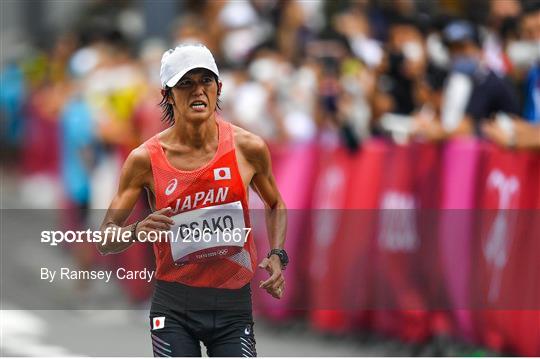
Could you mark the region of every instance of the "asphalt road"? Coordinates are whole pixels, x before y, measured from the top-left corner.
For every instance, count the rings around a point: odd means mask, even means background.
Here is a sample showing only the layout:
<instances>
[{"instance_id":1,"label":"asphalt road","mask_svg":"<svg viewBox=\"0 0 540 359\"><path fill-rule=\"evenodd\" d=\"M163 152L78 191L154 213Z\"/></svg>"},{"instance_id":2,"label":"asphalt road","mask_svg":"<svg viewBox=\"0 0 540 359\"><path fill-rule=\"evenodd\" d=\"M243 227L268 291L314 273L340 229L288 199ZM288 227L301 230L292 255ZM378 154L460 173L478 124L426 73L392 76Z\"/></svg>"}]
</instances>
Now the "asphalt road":
<instances>
[{"instance_id":1,"label":"asphalt road","mask_svg":"<svg viewBox=\"0 0 540 359\"><path fill-rule=\"evenodd\" d=\"M119 310L109 311L96 310L88 311L35 311L4 309L2 313L2 331L1 356L152 356L148 327L147 312L142 310L123 311ZM349 338L324 338L299 328L273 328L265 324L256 324L255 329L257 341L257 349L259 356L364 356L399 355L397 345L393 348L380 344L364 345Z\"/></svg>"}]
</instances>

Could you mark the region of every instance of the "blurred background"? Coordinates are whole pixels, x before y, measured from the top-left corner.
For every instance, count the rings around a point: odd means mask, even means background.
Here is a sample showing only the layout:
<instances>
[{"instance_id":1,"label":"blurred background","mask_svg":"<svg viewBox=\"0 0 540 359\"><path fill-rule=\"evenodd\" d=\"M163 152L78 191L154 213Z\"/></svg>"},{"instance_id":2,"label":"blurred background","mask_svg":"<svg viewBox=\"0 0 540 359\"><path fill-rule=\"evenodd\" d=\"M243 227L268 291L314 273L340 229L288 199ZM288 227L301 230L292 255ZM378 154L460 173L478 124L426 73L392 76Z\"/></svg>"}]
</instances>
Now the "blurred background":
<instances>
[{"instance_id":1,"label":"blurred background","mask_svg":"<svg viewBox=\"0 0 540 359\"><path fill-rule=\"evenodd\" d=\"M540 216L540 1L531 0L373 0L341 1L260 0L172 1L121 0L111 1L1 1L0 100L1 116L2 210L12 227L25 227L15 210L56 209L58 229L92 228L116 191L120 167L131 150L164 128L161 119L159 70L162 52L183 41L202 41L214 53L223 83L221 117L263 137L270 146L276 178L291 213L287 247L295 261L288 270L289 295L278 304L256 293L259 354L276 356L453 355L540 355ZM29 268L2 274L2 282L24 283L33 295L55 300L47 291L67 290L63 296L114 298L131 311L34 311L17 305L16 290L2 296L2 352L11 355L151 355L145 313L153 289L137 280L118 286L115 291L94 289L90 283L63 290L37 284L39 264L13 254L22 252L4 231L2 261ZM140 246L118 256L99 257L93 246L73 246L55 251L48 260L82 268L153 267L152 248ZM121 330L127 348L120 348L107 338ZM146 199L140 199L133 217L149 211ZM91 335L105 346L99 349L82 339ZM263 231L259 231L260 256L267 252Z\"/></svg>"}]
</instances>

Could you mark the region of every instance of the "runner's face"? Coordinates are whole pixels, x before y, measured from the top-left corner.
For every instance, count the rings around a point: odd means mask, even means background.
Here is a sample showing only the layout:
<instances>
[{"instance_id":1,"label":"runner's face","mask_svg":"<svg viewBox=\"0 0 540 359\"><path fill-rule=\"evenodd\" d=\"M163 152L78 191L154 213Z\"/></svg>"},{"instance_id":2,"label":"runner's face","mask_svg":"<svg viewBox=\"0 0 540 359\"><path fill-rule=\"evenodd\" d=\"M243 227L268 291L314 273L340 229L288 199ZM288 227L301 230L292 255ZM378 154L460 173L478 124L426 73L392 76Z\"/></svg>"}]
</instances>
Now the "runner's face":
<instances>
[{"instance_id":1,"label":"runner's face","mask_svg":"<svg viewBox=\"0 0 540 359\"><path fill-rule=\"evenodd\" d=\"M173 96L174 100L173 105L177 118L189 121L204 121L214 114L216 108L219 88L221 84L216 83L214 74L210 71L205 69L194 69L182 77L172 89Z\"/></svg>"}]
</instances>

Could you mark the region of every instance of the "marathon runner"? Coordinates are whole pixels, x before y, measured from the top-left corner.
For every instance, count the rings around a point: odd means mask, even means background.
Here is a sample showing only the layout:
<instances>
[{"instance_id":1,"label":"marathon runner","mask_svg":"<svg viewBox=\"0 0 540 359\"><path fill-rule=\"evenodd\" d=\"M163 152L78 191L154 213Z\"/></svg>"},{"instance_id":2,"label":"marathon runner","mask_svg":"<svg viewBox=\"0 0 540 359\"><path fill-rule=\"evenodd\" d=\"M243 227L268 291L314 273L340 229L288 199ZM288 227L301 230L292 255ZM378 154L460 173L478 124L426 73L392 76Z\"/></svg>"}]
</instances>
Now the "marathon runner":
<instances>
[{"instance_id":1,"label":"marathon runner","mask_svg":"<svg viewBox=\"0 0 540 359\"><path fill-rule=\"evenodd\" d=\"M256 268L256 251L251 232L248 208L248 186L252 187L265 204L267 227L271 250L258 266L268 271L270 277L258 285L275 298L282 298L285 283L282 271L289 262L284 247L286 228L285 206L272 175L268 148L261 138L221 119L216 112L222 85L212 53L202 44L183 44L164 53L161 64L162 99L163 119L172 125L131 152L122 168L118 192L111 203L100 230L130 232L131 243L104 241L97 246L102 254L117 253L127 249L134 241L152 241L156 260L156 284L150 312L151 335L154 356L201 356L200 341L206 345L208 356L256 357L252 314L250 281ZM129 225L124 224L144 187L147 191L153 212L144 219ZM155 240L159 233L168 233L165 240Z\"/></svg>"}]
</instances>

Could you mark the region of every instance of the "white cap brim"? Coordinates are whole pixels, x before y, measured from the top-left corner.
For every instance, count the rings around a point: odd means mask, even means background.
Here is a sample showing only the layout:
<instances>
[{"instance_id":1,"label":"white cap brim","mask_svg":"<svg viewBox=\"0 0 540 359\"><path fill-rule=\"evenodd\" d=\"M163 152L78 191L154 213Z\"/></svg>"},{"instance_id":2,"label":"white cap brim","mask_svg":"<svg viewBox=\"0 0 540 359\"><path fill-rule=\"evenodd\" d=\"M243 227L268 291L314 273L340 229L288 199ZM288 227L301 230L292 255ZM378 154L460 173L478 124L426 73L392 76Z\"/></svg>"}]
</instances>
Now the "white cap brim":
<instances>
[{"instance_id":1,"label":"white cap brim","mask_svg":"<svg viewBox=\"0 0 540 359\"><path fill-rule=\"evenodd\" d=\"M215 73L212 69L204 66L198 65L194 65L196 66L189 67L178 73L171 78L166 84L167 87L174 87L182 77L190 71L195 69L200 68L206 69L210 71L218 77L219 77L219 75Z\"/></svg>"},{"instance_id":2,"label":"white cap brim","mask_svg":"<svg viewBox=\"0 0 540 359\"><path fill-rule=\"evenodd\" d=\"M199 68L207 69L219 77L219 71L212 54L206 46L199 44L188 43L178 45L175 49L170 49L164 53L161 60L160 77L161 83L163 88L170 87L174 87L183 76L188 72L194 69Z\"/></svg>"}]
</instances>

